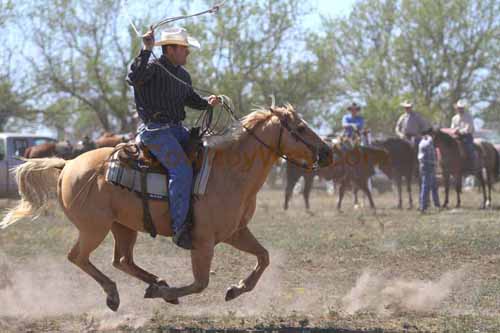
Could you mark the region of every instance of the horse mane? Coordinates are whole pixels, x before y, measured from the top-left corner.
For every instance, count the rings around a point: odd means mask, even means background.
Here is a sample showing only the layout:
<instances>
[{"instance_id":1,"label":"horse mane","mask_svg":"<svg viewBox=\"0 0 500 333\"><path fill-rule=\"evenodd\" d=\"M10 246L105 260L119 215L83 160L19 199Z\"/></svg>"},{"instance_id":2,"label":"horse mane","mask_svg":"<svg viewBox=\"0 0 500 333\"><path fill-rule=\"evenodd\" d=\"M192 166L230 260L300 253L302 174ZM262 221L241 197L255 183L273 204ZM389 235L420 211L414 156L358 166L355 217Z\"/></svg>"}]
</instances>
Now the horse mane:
<instances>
[{"instance_id":1,"label":"horse mane","mask_svg":"<svg viewBox=\"0 0 500 333\"><path fill-rule=\"evenodd\" d=\"M248 114L241 119L232 123L223 134L206 137L204 140L206 145L217 150L225 149L238 143L249 135L249 131L253 130L257 127L262 124L266 125L272 116L277 113L294 117L296 116L296 112L291 104L286 104L281 107L268 107L260 106L253 109L251 113Z\"/></svg>"}]
</instances>

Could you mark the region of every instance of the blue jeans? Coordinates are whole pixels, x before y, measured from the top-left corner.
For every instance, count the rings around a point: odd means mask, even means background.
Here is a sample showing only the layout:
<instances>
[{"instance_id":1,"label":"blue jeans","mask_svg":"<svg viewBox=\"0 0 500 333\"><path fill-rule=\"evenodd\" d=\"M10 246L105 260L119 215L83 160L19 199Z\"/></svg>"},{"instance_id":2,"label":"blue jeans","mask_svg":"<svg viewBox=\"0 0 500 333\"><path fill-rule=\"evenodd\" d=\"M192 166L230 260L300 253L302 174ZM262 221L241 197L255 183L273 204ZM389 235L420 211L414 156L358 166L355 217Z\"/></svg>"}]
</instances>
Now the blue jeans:
<instances>
[{"instance_id":1,"label":"blue jeans","mask_svg":"<svg viewBox=\"0 0 500 333\"><path fill-rule=\"evenodd\" d=\"M169 177L169 204L173 230L176 234L183 226L188 213L193 180L193 173L191 164L185 154L181 145L189 140L189 132L181 125L174 125L167 128L164 124L150 123L147 128L142 125L139 129L139 139L168 171Z\"/></svg>"},{"instance_id":2,"label":"blue jeans","mask_svg":"<svg viewBox=\"0 0 500 333\"><path fill-rule=\"evenodd\" d=\"M421 210L427 209L429 205L429 197L431 191L432 193L432 197L435 207L440 207L437 182L436 179L435 170L434 166L429 166L425 165L420 167L421 186L420 193L420 200L419 204Z\"/></svg>"}]
</instances>

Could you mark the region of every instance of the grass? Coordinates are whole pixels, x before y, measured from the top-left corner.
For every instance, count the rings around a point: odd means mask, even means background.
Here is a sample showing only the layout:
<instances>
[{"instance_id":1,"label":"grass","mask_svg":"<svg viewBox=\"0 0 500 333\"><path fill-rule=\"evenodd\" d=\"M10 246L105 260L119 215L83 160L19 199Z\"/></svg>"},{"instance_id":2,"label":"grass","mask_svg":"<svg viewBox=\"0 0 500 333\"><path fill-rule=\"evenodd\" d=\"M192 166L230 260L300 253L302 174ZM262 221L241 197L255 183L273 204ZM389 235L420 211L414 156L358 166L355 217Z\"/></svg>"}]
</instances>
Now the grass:
<instances>
[{"instance_id":1,"label":"grass","mask_svg":"<svg viewBox=\"0 0 500 333\"><path fill-rule=\"evenodd\" d=\"M142 294L146 286L111 267L112 241L109 236L92 257L94 264L118 284L122 301L121 309L115 314L107 310L102 292L94 281L67 262L66 255L76 238L76 230L69 222L59 219L43 218L37 223L25 221L0 232L0 268L12 284L3 286L0 272L0 314L0 331L32 330L39 331L97 330L152 331L187 327L208 329L241 328L258 329L288 327L340 328L353 331L363 329L385 331L476 332L496 332L500 330L500 210L479 210L479 196L474 192L466 192L463 197L464 208L420 215L416 210L394 210L395 199L392 193L376 196L377 214L367 209L353 209L350 198L346 197L343 214L335 211L335 198L319 191L313 193L311 199L312 212L306 212L301 198L295 195L288 211L282 211L283 195L281 191L266 190L259 194L257 212L249 227L271 254L271 265L254 291L228 303L223 300L225 289L246 276L254 266L256 260L223 244L217 247L212 269L211 284L202 294L185 297L180 306L175 307L157 300L143 300ZM191 282L190 263L188 253L174 247L168 239L153 239L141 234L136 247L136 262L148 270L157 273L172 284L177 286ZM426 289L430 297L449 287L449 292L437 302L415 309L404 304L412 295L406 295L380 309L384 294L380 293L370 299L369 288L360 293L360 309L352 313L346 310L346 299L360 283L361 276L368 276L370 284L378 280L391 288L401 282L417 285L417 300ZM446 285L449 275L454 282ZM19 315L24 315L23 321L15 318Z\"/></svg>"}]
</instances>

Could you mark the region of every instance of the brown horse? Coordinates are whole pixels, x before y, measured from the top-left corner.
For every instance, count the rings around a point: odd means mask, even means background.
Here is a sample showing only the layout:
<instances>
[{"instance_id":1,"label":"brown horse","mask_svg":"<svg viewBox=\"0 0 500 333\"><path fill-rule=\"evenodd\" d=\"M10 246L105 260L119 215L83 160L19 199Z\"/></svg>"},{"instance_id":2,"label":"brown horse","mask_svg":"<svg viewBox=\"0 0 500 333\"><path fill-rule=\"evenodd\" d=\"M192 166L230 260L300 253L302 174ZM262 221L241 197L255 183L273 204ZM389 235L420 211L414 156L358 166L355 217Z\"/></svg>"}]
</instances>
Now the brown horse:
<instances>
[{"instance_id":1,"label":"brown horse","mask_svg":"<svg viewBox=\"0 0 500 333\"><path fill-rule=\"evenodd\" d=\"M485 178L487 189L487 198L486 207L491 207L492 203L492 196L491 196L493 185L500 177L500 155L498 151L493 144L487 141L479 139L476 139L474 142L481 150L484 161L483 160L486 179Z\"/></svg>"},{"instance_id":2,"label":"brown horse","mask_svg":"<svg viewBox=\"0 0 500 333\"><path fill-rule=\"evenodd\" d=\"M439 162L443 176L443 180L445 191L445 197L443 207L447 207L449 202L449 197L450 177L452 174L455 182L456 199L457 197L456 206L458 209L461 205L461 200L460 195L462 191L462 177L470 174L474 175L479 181L483 196L483 200L480 207L485 208L491 205L491 201L487 198L485 179L483 176L483 167L491 176L487 176L488 179L492 179L496 172L495 168L497 155L488 149L485 145L475 143L474 147L477 155L472 169L467 169L467 159L465 153L465 149L459 139L453 137L444 130L436 130L431 133L436 147L439 151L440 160ZM489 188L491 185L492 181L489 181Z\"/></svg>"},{"instance_id":3,"label":"brown horse","mask_svg":"<svg viewBox=\"0 0 500 333\"><path fill-rule=\"evenodd\" d=\"M61 141L59 142L50 142L44 143L27 148L24 153L23 157L28 158L59 157L65 159L72 158L73 151L73 147L69 141Z\"/></svg>"},{"instance_id":4,"label":"brown horse","mask_svg":"<svg viewBox=\"0 0 500 333\"><path fill-rule=\"evenodd\" d=\"M397 208L403 208L402 195L402 186L403 178L405 178L408 197L409 208L413 208L412 189L412 181L415 177L418 171L418 163L416 157L417 156L415 151L411 144L407 141L399 138L389 138L385 140L376 140L372 142L373 146L385 149L389 153L390 159L390 169L389 173L392 174L391 180L396 184L398 195L398 201Z\"/></svg>"},{"instance_id":5,"label":"brown horse","mask_svg":"<svg viewBox=\"0 0 500 333\"><path fill-rule=\"evenodd\" d=\"M95 144L97 148L108 147L114 147L119 144L122 143L126 142L133 139L134 135L132 134L120 135L109 132L105 132L99 138L95 140Z\"/></svg>"},{"instance_id":6,"label":"brown horse","mask_svg":"<svg viewBox=\"0 0 500 333\"><path fill-rule=\"evenodd\" d=\"M22 199L19 205L5 217L0 226L4 228L24 217L36 216L46 209L48 200L56 196L66 215L77 228L79 232L78 240L68 255L68 259L97 281L106 293L108 307L115 311L119 306L119 294L115 283L95 267L88 257L99 246L110 230L115 238L114 266L150 285L145 296L163 299L170 302L176 302L178 298L203 291L209 283L210 271L215 245L223 242L257 257L257 264L249 276L227 290L225 300L231 300L254 288L269 262L269 253L256 239L247 226L255 211L257 193L264 183L269 172L280 155L300 163L326 165L331 162L331 152L328 147L294 111L291 106L281 108L274 108L258 110L248 115L226 136L226 140L214 144L215 155L206 194L197 198L193 203L195 223L192 232L194 250L190 250L194 280L191 284L180 287L169 287L167 283L136 265L133 258L133 249L139 231L144 232L142 203L140 198L129 191L105 182L104 177L104 166L113 149L103 148L90 151L70 161L58 159L44 159L27 161L17 169L16 174ZM151 214L158 233L163 236L172 236L168 202L156 200L150 202Z\"/></svg>"},{"instance_id":7,"label":"brown horse","mask_svg":"<svg viewBox=\"0 0 500 333\"><path fill-rule=\"evenodd\" d=\"M309 211L309 197L313 182L313 178L317 175L326 180L330 180L340 184L337 205L337 210L341 209L342 202L345 191L349 185L352 185L354 196L354 205L358 203L357 193L360 188L369 199L371 209L375 207L372 196L368 184L368 180L374 173L374 166L379 166L383 172L390 176L389 159L389 155L385 150L372 147L359 147L343 152L334 145L333 150L334 155L338 157L331 165L313 172L301 169L289 163L287 165L287 182L285 190L285 197L284 210L288 209L289 201L292 195L294 186L301 177L304 177L304 185L303 194L306 207Z\"/></svg>"}]
</instances>

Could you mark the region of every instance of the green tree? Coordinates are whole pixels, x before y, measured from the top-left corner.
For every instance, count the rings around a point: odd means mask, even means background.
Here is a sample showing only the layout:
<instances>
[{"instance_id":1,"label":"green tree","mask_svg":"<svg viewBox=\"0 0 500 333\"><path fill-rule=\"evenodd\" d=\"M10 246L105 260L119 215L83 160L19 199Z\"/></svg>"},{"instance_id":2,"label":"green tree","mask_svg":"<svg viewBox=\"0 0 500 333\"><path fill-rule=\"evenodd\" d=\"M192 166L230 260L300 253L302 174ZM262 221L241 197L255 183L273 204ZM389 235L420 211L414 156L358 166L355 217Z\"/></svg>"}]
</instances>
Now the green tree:
<instances>
[{"instance_id":1,"label":"green tree","mask_svg":"<svg viewBox=\"0 0 500 333\"><path fill-rule=\"evenodd\" d=\"M83 124L77 124L82 121L92 128L100 127L108 131L134 131L133 113L130 107L130 88L125 80L129 63L140 47L140 40L124 18L126 16L119 0L98 1L94 0L49 0L31 7L28 15L36 18L33 22L33 29L38 32L33 35L33 42L38 48L39 55L30 58L38 86L46 94L51 95L53 99L63 99L61 103L51 103L51 111L57 110L54 105L63 105L69 97L80 106L75 111L93 112L95 117L89 117L84 114L71 118L77 128ZM145 12L143 22L151 21L150 16ZM151 8L155 8L155 3L151 3ZM93 124L88 120L96 120Z\"/></svg>"}]
</instances>

